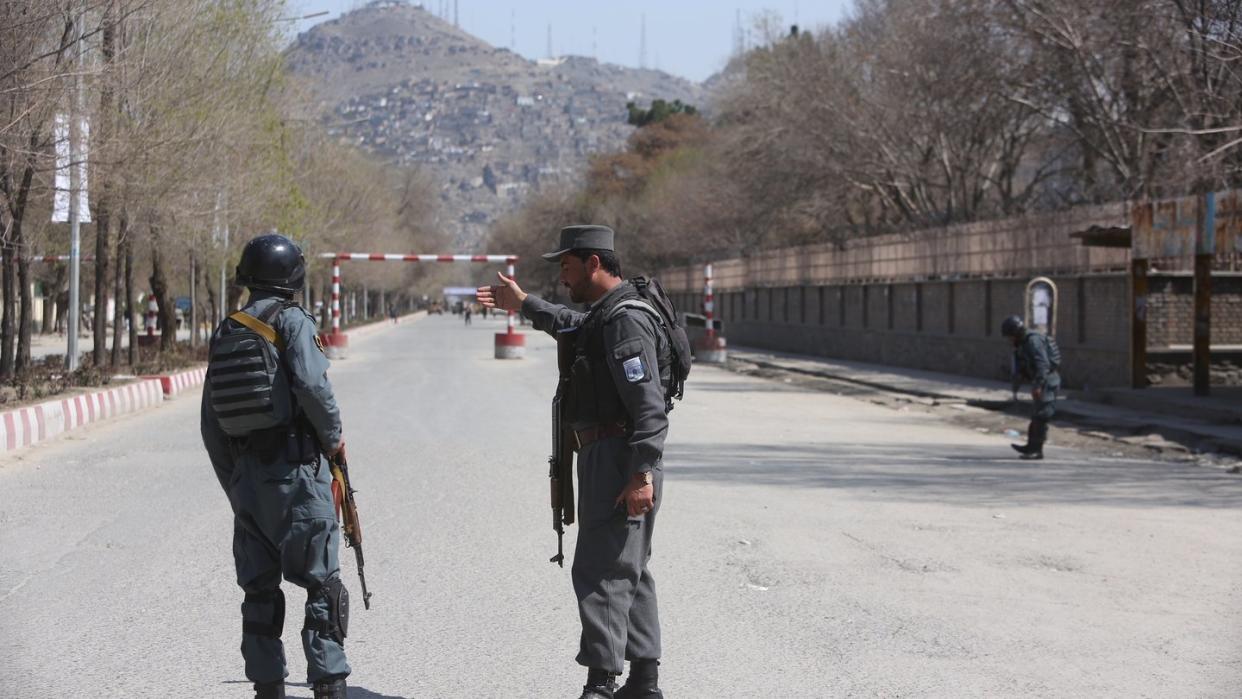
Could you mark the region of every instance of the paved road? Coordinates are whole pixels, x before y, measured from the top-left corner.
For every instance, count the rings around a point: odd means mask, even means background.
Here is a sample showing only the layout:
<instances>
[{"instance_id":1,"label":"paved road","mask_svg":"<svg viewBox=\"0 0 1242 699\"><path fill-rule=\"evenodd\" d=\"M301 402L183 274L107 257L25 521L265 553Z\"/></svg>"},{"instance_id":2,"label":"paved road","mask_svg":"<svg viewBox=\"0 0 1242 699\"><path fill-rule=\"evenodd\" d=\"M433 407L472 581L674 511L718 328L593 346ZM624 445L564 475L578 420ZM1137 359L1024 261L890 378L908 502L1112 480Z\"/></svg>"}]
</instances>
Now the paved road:
<instances>
[{"instance_id":1,"label":"paved road","mask_svg":"<svg viewBox=\"0 0 1242 699\"><path fill-rule=\"evenodd\" d=\"M1235 696L1242 683L1242 601L1237 580L1242 568L1242 491L1237 477L1204 468L1125 460L1055 448L1039 466L1012 460L1005 442L918 414L707 368L696 368L685 402L675 410L667 458L668 485L655 545L666 647L663 682L670 697L999 696ZM577 623L568 573L546 563L555 546L546 503L547 401L555 379L551 341L531 335L526 361L491 360L494 319L464 329L459 318L444 315L407 323L360 341L331 372L343 403L351 460L366 525L372 610L355 609L349 643L354 697L574 697L584 675L573 663ZM240 593L231 575L229 511L198 443L196 398L190 397L0 461L1 697L249 697L238 652ZM303 679L296 590L285 632L294 680ZM351 553L345 552L347 581L357 593Z\"/></svg>"}]
</instances>

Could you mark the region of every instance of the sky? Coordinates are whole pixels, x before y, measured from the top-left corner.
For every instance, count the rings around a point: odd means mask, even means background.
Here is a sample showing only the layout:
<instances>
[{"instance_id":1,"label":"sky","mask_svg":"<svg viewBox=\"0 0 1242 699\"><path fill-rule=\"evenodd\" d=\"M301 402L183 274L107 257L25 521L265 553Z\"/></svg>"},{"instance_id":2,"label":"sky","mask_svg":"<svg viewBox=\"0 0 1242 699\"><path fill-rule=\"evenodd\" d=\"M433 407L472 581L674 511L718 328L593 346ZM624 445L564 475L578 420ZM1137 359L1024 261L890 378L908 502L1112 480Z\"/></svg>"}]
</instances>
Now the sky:
<instances>
[{"instance_id":1,"label":"sky","mask_svg":"<svg viewBox=\"0 0 1242 699\"><path fill-rule=\"evenodd\" d=\"M784 32L792 23L808 30L839 21L853 4L852 0L577 0L456 0L458 19L463 29L497 47L507 47L530 59L546 58L550 25L554 55L574 54L595 57L600 61L639 68L644 24L646 37L646 66L700 82L723 67L733 51L739 14L742 28L752 33L752 44L760 39L754 25L763 17L771 17ZM295 16L326 11L330 14L297 22L299 32L367 3L362 0L287 0ZM454 0L421 0L425 8L438 15L441 7L447 7L447 18L452 21Z\"/></svg>"}]
</instances>

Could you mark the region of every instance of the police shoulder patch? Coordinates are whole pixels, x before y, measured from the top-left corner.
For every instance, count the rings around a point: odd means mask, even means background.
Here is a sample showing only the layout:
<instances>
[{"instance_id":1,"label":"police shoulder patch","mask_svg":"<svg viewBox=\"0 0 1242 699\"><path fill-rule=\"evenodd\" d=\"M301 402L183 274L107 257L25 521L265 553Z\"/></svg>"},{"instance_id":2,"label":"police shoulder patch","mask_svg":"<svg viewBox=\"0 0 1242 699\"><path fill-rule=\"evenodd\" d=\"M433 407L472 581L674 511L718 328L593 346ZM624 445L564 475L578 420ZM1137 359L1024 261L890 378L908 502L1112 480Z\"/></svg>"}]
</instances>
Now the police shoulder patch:
<instances>
[{"instance_id":1,"label":"police shoulder patch","mask_svg":"<svg viewBox=\"0 0 1242 699\"><path fill-rule=\"evenodd\" d=\"M318 333L314 333L313 336L314 343L321 353L325 353L326 354L321 335Z\"/></svg>"},{"instance_id":2,"label":"police shoulder patch","mask_svg":"<svg viewBox=\"0 0 1242 699\"><path fill-rule=\"evenodd\" d=\"M625 360L622 365L623 370L627 381L631 383L636 383L643 380L646 374L641 355L636 355Z\"/></svg>"}]
</instances>

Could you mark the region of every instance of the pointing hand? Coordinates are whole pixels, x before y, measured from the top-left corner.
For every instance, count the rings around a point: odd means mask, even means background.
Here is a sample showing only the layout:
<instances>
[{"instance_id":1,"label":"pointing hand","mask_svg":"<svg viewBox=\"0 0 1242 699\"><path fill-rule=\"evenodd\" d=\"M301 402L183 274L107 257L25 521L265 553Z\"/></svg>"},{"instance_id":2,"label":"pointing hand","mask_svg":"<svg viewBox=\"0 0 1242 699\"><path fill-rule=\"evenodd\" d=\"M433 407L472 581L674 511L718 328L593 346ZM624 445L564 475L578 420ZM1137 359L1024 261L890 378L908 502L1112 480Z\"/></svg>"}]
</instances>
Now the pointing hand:
<instances>
[{"instance_id":1,"label":"pointing hand","mask_svg":"<svg viewBox=\"0 0 1242 699\"><path fill-rule=\"evenodd\" d=\"M498 271L497 275L502 283L498 285L480 287L476 290L478 302L488 308L497 308L507 311L520 311L522 303L527 295L520 287L514 279L507 277Z\"/></svg>"}]
</instances>

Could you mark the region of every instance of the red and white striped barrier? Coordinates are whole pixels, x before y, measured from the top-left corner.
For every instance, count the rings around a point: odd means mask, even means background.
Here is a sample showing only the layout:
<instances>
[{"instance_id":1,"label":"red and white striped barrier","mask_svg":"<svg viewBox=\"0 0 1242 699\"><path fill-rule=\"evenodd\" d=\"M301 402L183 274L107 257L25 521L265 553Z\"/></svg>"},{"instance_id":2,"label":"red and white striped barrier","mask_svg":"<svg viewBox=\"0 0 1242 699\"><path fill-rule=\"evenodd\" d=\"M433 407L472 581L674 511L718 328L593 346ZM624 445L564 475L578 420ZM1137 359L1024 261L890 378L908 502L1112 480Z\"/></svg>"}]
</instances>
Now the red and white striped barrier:
<instances>
[{"instance_id":1,"label":"red and white striped barrier","mask_svg":"<svg viewBox=\"0 0 1242 699\"><path fill-rule=\"evenodd\" d=\"M340 262L345 261L380 261L458 263L506 263L508 276L513 277L515 263L519 257L512 255L455 255L389 254L336 252L318 254L319 259L332 259L332 283L331 306L332 329L330 333L321 334L327 356L331 359L345 358L348 345L348 335L340 331L340 287L341 281ZM495 359L506 359L523 358L525 350L525 336L515 332L514 315L511 311L508 315L507 332L495 334L494 353Z\"/></svg>"},{"instance_id":2,"label":"red and white striped barrier","mask_svg":"<svg viewBox=\"0 0 1242 699\"><path fill-rule=\"evenodd\" d=\"M197 368L167 375L149 376L144 376L143 379L154 379L160 382L163 394L167 398L173 398L185 390L204 383L206 376L206 367Z\"/></svg>"},{"instance_id":3,"label":"red and white striped barrier","mask_svg":"<svg viewBox=\"0 0 1242 699\"><path fill-rule=\"evenodd\" d=\"M0 413L0 451L10 451L52 439L65 432L120 415L159 405L163 400L163 390L158 379L144 379L115 388L67 397Z\"/></svg>"},{"instance_id":4,"label":"red and white striped barrier","mask_svg":"<svg viewBox=\"0 0 1242 699\"><path fill-rule=\"evenodd\" d=\"M515 256L505 255L455 255L381 254L359 253L323 253L318 256L324 259L334 259L340 261L392 261L415 262L473 262L496 263L512 263L519 259Z\"/></svg>"},{"instance_id":5,"label":"red and white striped barrier","mask_svg":"<svg viewBox=\"0 0 1242 699\"><path fill-rule=\"evenodd\" d=\"M724 338L716 335L714 323L714 308L713 275L712 265L710 263L705 266L704 306L704 313L706 320L706 333L695 349L695 357L700 361L711 363L725 363L727 359L726 344Z\"/></svg>"}]
</instances>

